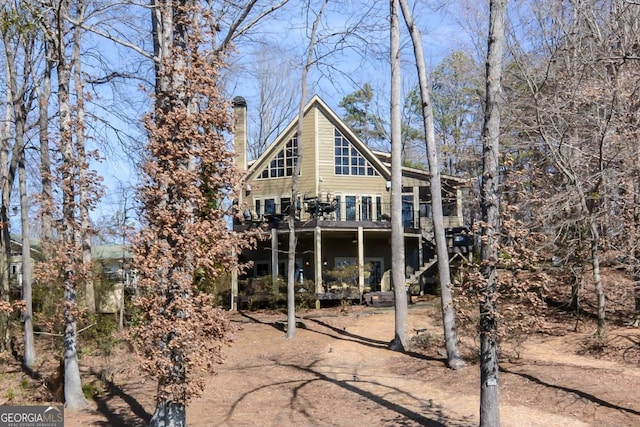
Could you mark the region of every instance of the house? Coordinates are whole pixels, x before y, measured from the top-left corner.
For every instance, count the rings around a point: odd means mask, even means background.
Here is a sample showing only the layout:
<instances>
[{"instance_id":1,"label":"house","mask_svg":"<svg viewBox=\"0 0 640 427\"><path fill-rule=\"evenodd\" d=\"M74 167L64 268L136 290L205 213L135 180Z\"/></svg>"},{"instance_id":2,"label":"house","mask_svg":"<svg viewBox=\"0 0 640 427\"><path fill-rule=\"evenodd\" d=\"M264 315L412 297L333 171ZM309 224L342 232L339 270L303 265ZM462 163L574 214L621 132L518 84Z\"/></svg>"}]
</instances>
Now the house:
<instances>
[{"instance_id":1,"label":"house","mask_svg":"<svg viewBox=\"0 0 640 427\"><path fill-rule=\"evenodd\" d=\"M297 117L292 121L260 157L252 161L247 160L247 103L241 96L234 99L235 133L234 148L238 166L245 174L238 202L244 211L242 217L233 224L236 231L259 225L269 237L254 250L242 252L241 259L253 261L253 268L245 274L248 279L269 276L273 282L287 274L289 229L287 223L291 202L296 206L295 230L297 241L295 262L296 280L309 280L313 282L317 299L331 298L336 287L335 272L349 268L353 270L353 284L360 296L367 291L390 291L391 248L390 193L391 154L370 150L319 96L314 96L304 108L303 132L300 140L296 135ZM402 173L402 220L404 225L405 257L408 284L418 283L436 263L430 201L429 176L427 171L404 166ZM442 180L445 223L451 253L468 251L464 230L461 190L466 181L445 175ZM292 176L302 153L297 197L291 201Z\"/></svg>"},{"instance_id":2,"label":"house","mask_svg":"<svg viewBox=\"0 0 640 427\"><path fill-rule=\"evenodd\" d=\"M137 275L135 271L131 269L131 264L133 256L131 252L127 246L120 244L103 244L91 246L91 253L94 266L95 279L94 284L96 295L96 311L103 314L118 313L124 309L125 293L134 291L137 284Z\"/></svg>"}]
</instances>

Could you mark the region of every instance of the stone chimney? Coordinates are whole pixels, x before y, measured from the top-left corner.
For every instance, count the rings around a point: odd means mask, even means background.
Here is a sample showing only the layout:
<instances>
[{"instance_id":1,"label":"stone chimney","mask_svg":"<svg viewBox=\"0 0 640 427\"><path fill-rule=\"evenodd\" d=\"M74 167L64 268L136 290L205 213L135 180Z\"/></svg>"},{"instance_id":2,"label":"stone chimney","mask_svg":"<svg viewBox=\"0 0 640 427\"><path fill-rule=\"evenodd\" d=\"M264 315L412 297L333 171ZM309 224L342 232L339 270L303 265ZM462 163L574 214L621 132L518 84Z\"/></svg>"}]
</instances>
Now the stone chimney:
<instances>
[{"instance_id":1,"label":"stone chimney","mask_svg":"<svg viewBox=\"0 0 640 427\"><path fill-rule=\"evenodd\" d=\"M234 130L233 144L236 160L236 164L239 170L246 171L247 167L247 106L246 101L242 96L233 97Z\"/></svg>"}]
</instances>

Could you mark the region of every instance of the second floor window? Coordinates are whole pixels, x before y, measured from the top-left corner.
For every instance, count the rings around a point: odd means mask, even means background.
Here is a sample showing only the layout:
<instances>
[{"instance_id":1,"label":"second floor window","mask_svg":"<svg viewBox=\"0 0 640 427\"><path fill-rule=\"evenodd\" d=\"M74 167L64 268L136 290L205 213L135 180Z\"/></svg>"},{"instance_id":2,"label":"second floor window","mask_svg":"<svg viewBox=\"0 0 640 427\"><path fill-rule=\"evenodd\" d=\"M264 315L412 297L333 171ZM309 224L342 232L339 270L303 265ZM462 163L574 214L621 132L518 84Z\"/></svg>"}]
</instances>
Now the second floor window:
<instances>
[{"instance_id":1,"label":"second floor window","mask_svg":"<svg viewBox=\"0 0 640 427\"><path fill-rule=\"evenodd\" d=\"M283 177L291 177L293 175L298 158L298 146L297 137L294 136L286 145L284 149L280 150L277 155L273 158L269 164L261 173L258 178L261 179Z\"/></svg>"},{"instance_id":2,"label":"second floor window","mask_svg":"<svg viewBox=\"0 0 640 427\"><path fill-rule=\"evenodd\" d=\"M334 135L335 175L342 175L378 176L376 171L373 167L355 147L335 128Z\"/></svg>"}]
</instances>

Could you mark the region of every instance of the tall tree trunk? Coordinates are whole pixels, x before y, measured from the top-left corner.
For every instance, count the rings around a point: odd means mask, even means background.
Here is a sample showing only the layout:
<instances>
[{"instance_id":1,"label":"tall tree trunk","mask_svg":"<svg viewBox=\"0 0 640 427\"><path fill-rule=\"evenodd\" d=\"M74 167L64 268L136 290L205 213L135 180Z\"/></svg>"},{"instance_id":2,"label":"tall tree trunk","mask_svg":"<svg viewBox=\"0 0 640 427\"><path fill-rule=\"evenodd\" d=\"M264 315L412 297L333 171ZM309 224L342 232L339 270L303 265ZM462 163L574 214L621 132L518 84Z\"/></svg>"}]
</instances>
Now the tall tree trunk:
<instances>
[{"instance_id":1,"label":"tall tree trunk","mask_svg":"<svg viewBox=\"0 0 640 427\"><path fill-rule=\"evenodd\" d=\"M402 146L401 123L401 111L400 107L401 97L400 50L400 34L398 13L399 9L398 0L390 0L390 14L391 20L390 33L391 91L391 145L392 149L391 158L391 222L392 276L395 300L395 335L390 345L391 350L404 351L408 344L408 317L407 294L405 284L405 264L404 229L402 221Z\"/></svg>"},{"instance_id":2,"label":"tall tree trunk","mask_svg":"<svg viewBox=\"0 0 640 427\"><path fill-rule=\"evenodd\" d=\"M289 209L289 216L288 220L289 234L288 270L287 285L287 327L286 338L290 339L295 337L296 333L295 298L295 260L297 241L297 237L295 231L295 218L298 196L298 184L303 156L302 139L302 134L304 118L303 116L307 93L307 76L313 62L313 54L316 38L316 33L328 0L325 0L313 23L305 63L302 70L301 83L301 94L296 131L296 135L298 143L298 155L292 178L291 195L291 203Z\"/></svg>"},{"instance_id":3,"label":"tall tree trunk","mask_svg":"<svg viewBox=\"0 0 640 427\"><path fill-rule=\"evenodd\" d=\"M56 19L58 26L55 36L58 85L58 101L60 128L60 136L59 147L62 159L61 169L62 205L62 249L65 253L65 261L63 282L64 290L63 300L64 304L63 314L64 318L64 380L65 406L70 409L78 409L87 406L87 402L83 394L79 369L77 347L77 284L78 276L77 267L80 261L77 249L76 226L76 185L84 185L78 182L75 171L78 165L74 151L72 133L72 118L70 96L71 69L66 57L65 46L65 28L66 22L69 17L69 5L63 2L58 9Z\"/></svg>"},{"instance_id":4,"label":"tall tree trunk","mask_svg":"<svg viewBox=\"0 0 640 427\"><path fill-rule=\"evenodd\" d=\"M442 193L438 153L435 141L434 118L428 79L420 31L415 25L411 11L406 0L399 0L405 22L411 35L418 74L420 91L422 102L422 113L425 132L425 140L428 159L430 178L430 189L432 205L434 234L436 242L436 251L438 262L438 272L440 284L442 313L444 332L447 354L447 365L453 369L460 369L466 366L460 355L458 344L454 303L451 293L451 283L448 248L445 234L444 219L442 203Z\"/></svg>"},{"instance_id":5,"label":"tall tree trunk","mask_svg":"<svg viewBox=\"0 0 640 427\"><path fill-rule=\"evenodd\" d=\"M188 4L193 0L180 0L176 2L152 0L151 16L153 32L156 73L155 100L157 111L169 115L173 109L178 109L190 105L185 93L185 69L187 65L184 56L187 50L188 30L185 24L188 20ZM162 337L156 345L162 348L163 358L171 361L168 373L162 373L158 383L158 394L155 411L150 422L150 427L184 427L186 423L186 405L176 396L168 395L166 390L168 383L184 385L187 381L183 349L173 349L171 340L177 338L173 331L162 331ZM171 301L184 299L184 307L188 307L190 295L181 288L179 276L189 277L193 282L193 265L189 260L192 256L183 254L182 258L169 266L165 277L158 278L167 282L161 291L166 305ZM164 194L159 197L159 203L175 215L183 206L175 186L165 182ZM192 159L182 157L174 162L181 168L188 169ZM169 251L174 251L177 243L173 237L165 237ZM173 135L170 135L163 141L170 146ZM171 312L188 310L188 308L169 308ZM185 225L173 223L170 227L179 228ZM192 215L186 215L192 219ZM190 207L185 209L191 211Z\"/></svg>"},{"instance_id":6,"label":"tall tree trunk","mask_svg":"<svg viewBox=\"0 0 640 427\"><path fill-rule=\"evenodd\" d=\"M78 182L79 214L80 226L78 230L79 243L82 249L82 278L84 282L84 303L89 313L95 313L96 307L94 284L92 273L91 240L91 227L89 209L91 204L90 185L95 184L89 182L85 144L85 122L84 99L84 88L81 65L81 57L82 27L78 25L74 27L74 35L72 55L71 59L73 71L74 86L76 98L74 128L76 151L78 166ZM82 1L77 2L76 19L80 21L84 20L86 4Z\"/></svg>"},{"instance_id":7,"label":"tall tree trunk","mask_svg":"<svg viewBox=\"0 0 640 427\"><path fill-rule=\"evenodd\" d=\"M46 260L51 259L51 243L53 239L53 193L49 138L49 119L48 115L49 111L49 103L51 92L51 71L54 65L52 57L52 44L45 40L45 66L41 84L38 88L39 91L38 96L39 103L38 107L39 115L38 121L40 150L40 175L41 185L40 206L41 237L43 253Z\"/></svg>"},{"instance_id":8,"label":"tall tree trunk","mask_svg":"<svg viewBox=\"0 0 640 427\"><path fill-rule=\"evenodd\" d=\"M504 41L504 19L506 0L490 0L490 20L486 69L486 95L484 124L482 133L483 151L483 171L481 187L481 206L483 226L481 232L481 267L484 283L484 291L480 296L480 411L480 426L493 427L500 425L499 394L498 330L497 285L496 263L498 258L498 232L500 224L499 211L499 150L502 61Z\"/></svg>"},{"instance_id":9,"label":"tall tree trunk","mask_svg":"<svg viewBox=\"0 0 640 427\"><path fill-rule=\"evenodd\" d=\"M10 234L8 213L10 208L10 195L9 160L9 153L11 136L12 132L11 125L12 119L11 108L7 108L5 112L5 125L2 130L0 144L0 257L0 299L5 302L10 302L10 296L9 271L10 249ZM9 334L9 313L0 310L0 352L8 350L10 337ZM9 66L6 70L8 82L10 78ZM9 92L6 97L11 100L12 96ZM5 49L8 58L10 49Z\"/></svg>"},{"instance_id":10,"label":"tall tree trunk","mask_svg":"<svg viewBox=\"0 0 640 427\"><path fill-rule=\"evenodd\" d=\"M24 331L24 353L23 366L30 368L35 364L36 356L33 328L32 287L32 273L30 231L28 211L29 207L27 189L27 181L24 154L23 150L23 155L20 160L18 168L22 235L22 269L21 273L22 297L25 302L25 308L22 316Z\"/></svg>"},{"instance_id":11,"label":"tall tree trunk","mask_svg":"<svg viewBox=\"0 0 640 427\"><path fill-rule=\"evenodd\" d=\"M10 281L9 271L11 252L10 222L11 198L18 162L24 154L24 138L26 130L26 121L32 98L27 89L27 80L30 75L30 51L28 43L23 44L24 53L23 76L24 81L18 84L19 74L16 63L16 52L19 48L13 44L7 31L2 32L5 47L6 63L6 92L9 105L6 111L6 125L0 148L0 189L2 200L0 208L0 280L2 284L2 291L0 295L5 301L9 301ZM9 340L9 316L5 313L0 313L0 350L7 349ZM13 147L9 142L12 138L14 140Z\"/></svg>"}]
</instances>

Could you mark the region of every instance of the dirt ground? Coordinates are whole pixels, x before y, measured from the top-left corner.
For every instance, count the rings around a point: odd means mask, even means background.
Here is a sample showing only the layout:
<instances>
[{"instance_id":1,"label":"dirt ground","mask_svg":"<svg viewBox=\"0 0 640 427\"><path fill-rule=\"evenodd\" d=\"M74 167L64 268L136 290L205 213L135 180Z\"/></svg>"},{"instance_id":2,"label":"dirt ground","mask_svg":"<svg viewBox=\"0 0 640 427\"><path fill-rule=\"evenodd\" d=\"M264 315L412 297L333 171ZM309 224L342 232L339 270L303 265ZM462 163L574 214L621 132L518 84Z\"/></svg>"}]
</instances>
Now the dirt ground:
<instances>
[{"instance_id":1,"label":"dirt ground","mask_svg":"<svg viewBox=\"0 0 640 427\"><path fill-rule=\"evenodd\" d=\"M459 372L446 369L440 345L441 324L437 307L431 300L410 305L410 332L415 341L423 344L404 354L388 350L387 343L393 337L394 315L392 308L352 307L302 311L296 338L289 342L279 326L287 316L272 312L241 312L230 316L237 329L234 344L225 350L226 360L207 381L205 393L187 407L188 426L470 426L478 424L479 402L479 367L476 360L470 359L467 367ZM514 351L503 355L500 380L502 426L640 426L640 369L638 362L640 330L624 327L610 327L607 351L593 355L584 345L593 329L584 324L580 333L573 332L574 325L568 321L556 325L556 333L531 336ZM65 426L143 426L152 414L155 381L140 376L133 357L124 348L107 363L112 375L99 375L100 367L89 367L83 358L82 365L84 378L98 384L90 408L80 412L65 412ZM8 400L7 384L25 382L19 366L5 367L0 388L0 404L14 404L21 400L20 392Z\"/></svg>"}]
</instances>

